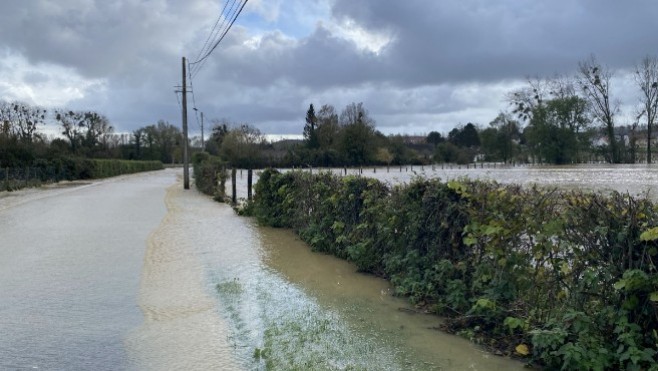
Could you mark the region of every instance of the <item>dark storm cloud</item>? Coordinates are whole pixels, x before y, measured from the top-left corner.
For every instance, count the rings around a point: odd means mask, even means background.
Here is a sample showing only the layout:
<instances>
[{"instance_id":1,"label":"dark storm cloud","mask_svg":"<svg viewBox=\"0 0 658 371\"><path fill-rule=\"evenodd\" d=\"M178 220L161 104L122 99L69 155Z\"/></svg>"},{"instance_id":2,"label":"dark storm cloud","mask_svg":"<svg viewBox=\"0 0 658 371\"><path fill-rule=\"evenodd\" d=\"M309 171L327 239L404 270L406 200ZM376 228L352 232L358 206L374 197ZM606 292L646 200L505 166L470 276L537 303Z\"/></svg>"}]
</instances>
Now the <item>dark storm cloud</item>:
<instances>
[{"instance_id":1,"label":"dark storm cloud","mask_svg":"<svg viewBox=\"0 0 658 371\"><path fill-rule=\"evenodd\" d=\"M80 73L88 77L132 76L134 71L159 67L152 62L180 53L181 39L189 38L192 32L185 21L204 15L202 6L185 6L186 2L157 0L145 1L126 0L104 1L79 0L37 1L9 0L3 2L0 14L0 41L3 45L19 52L34 63L45 62L74 67Z\"/></svg>"},{"instance_id":2,"label":"dark storm cloud","mask_svg":"<svg viewBox=\"0 0 658 371\"><path fill-rule=\"evenodd\" d=\"M650 0L631 2L580 0L560 0L547 2L470 0L437 1L431 0L391 1L371 0L336 0L331 11L337 21L350 19L367 30L392 36L392 42L377 54L359 49L354 43L343 38L321 25L310 35L299 40L291 40L278 33L265 35L257 49L235 48L222 63L222 68L229 72L219 72L216 76L254 86L269 84L281 79L306 87L321 89L383 83L403 87L471 82L489 82L537 75L546 76L574 73L580 61L594 53L604 63L614 68L629 68L644 55L656 53L656 37L652 20L658 18L658 4Z\"/></svg>"},{"instance_id":3,"label":"dark storm cloud","mask_svg":"<svg viewBox=\"0 0 658 371\"><path fill-rule=\"evenodd\" d=\"M484 122L489 111L493 119L498 110L505 108L504 95L507 88L532 75L573 74L579 62L594 53L602 63L616 69L629 69L646 54L658 54L658 36L654 27L658 12L656 0L617 1L609 0L554 0L550 1L492 0L326 0L330 14L300 16L304 9L323 9L316 0L311 7L307 0L288 0L280 2L249 2L244 15L245 25L239 21L194 79L196 104L210 117L227 117L239 122L248 121L280 133L297 133L308 104L334 104L338 110L353 101L364 101L380 127L407 128L413 125L453 125L475 115ZM131 130L162 118L177 123L181 117L172 86L180 83L180 57L186 54L192 61L201 47L222 1L216 0L57 0L4 0L0 6L0 51L24 57L32 66L58 65L79 75L78 79L100 80L83 92L84 98L70 105L98 110L108 115L119 130ZM287 26L267 31L268 20L249 28L271 6ZM24 83L36 85L53 76L53 72L25 74ZM390 39L381 49L366 44L372 35ZM303 18L304 27L296 28L292 15ZM313 29L310 25L315 17L324 18Z\"/></svg>"},{"instance_id":4,"label":"dark storm cloud","mask_svg":"<svg viewBox=\"0 0 658 371\"><path fill-rule=\"evenodd\" d=\"M644 55L656 53L656 39L654 21L658 15L658 4L652 0L624 2L610 0L500 1L478 0L441 1L421 0L400 1L336 0L333 9L333 17L354 19L365 27L376 30L387 30L395 34L395 40L386 51L383 58L388 70L400 83L455 82L466 80L494 80L504 78L517 78L525 75L563 73L574 70L578 62L593 53L612 67L628 67Z\"/></svg>"}]
</instances>

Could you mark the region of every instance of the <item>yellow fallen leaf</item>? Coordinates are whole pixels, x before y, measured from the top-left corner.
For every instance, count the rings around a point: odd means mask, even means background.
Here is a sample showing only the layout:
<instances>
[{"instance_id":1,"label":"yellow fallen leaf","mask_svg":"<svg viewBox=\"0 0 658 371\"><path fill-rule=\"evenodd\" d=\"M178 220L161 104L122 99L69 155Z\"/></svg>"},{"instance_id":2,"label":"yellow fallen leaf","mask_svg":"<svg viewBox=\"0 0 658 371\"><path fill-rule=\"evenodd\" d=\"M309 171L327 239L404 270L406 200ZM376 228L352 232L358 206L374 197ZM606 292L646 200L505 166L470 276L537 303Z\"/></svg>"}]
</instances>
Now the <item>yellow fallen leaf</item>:
<instances>
[{"instance_id":1,"label":"yellow fallen leaf","mask_svg":"<svg viewBox=\"0 0 658 371\"><path fill-rule=\"evenodd\" d=\"M527 345L523 344L520 344L516 346L515 351L519 354L525 356L526 356L529 354L529 350Z\"/></svg>"}]
</instances>

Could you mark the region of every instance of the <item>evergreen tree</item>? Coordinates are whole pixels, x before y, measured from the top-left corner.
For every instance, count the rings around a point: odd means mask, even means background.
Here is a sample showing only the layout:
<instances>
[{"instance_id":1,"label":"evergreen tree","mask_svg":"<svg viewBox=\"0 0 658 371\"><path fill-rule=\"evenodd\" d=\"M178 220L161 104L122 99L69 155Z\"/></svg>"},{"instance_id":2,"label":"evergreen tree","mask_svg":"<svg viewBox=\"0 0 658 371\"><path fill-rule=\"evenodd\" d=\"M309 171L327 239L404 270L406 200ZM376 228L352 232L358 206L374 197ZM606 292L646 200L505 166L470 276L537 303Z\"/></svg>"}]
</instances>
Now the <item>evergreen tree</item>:
<instances>
[{"instance_id":1,"label":"evergreen tree","mask_svg":"<svg viewBox=\"0 0 658 371\"><path fill-rule=\"evenodd\" d=\"M314 149L319 147L319 143L316 131L317 119L314 108L313 104L311 104L307 112L305 121L306 121L303 134L306 144L308 148Z\"/></svg>"}]
</instances>

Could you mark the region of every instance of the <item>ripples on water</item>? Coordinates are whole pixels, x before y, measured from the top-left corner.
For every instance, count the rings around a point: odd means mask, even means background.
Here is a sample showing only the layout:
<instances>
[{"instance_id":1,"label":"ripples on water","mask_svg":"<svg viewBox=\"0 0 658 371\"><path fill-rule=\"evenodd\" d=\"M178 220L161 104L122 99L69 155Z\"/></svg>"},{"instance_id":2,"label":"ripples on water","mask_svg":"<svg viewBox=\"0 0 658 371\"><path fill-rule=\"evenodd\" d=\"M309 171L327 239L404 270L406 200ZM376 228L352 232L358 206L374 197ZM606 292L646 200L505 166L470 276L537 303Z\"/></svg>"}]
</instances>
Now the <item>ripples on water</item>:
<instances>
[{"instance_id":1,"label":"ripples on water","mask_svg":"<svg viewBox=\"0 0 658 371\"><path fill-rule=\"evenodd\" d=\"M194 191L183 192L173 187L168 194L169 214L152 237L142 283L141 306L147 318L143 328L139 329L129 342L139 360L138 364L150 369L174 365L183 368L227 368L289 370L365 370L486 369L515 368L520 364L479 352L464 340L429 329L429 322L421 321L425 334L417 334L411 325L406 336L400 338L400 323L408 323L398 310L401 301L382 306L379 299L362 298L363 282L374 278L356 274L352 266L327 256L312 254L332 261L310 260L308 248L295 239L290 231L274 231L253 225L249 219L237 217L232 209L225 205L216 203ZM293 279L295 269L320 281L334 282L338 280L349 286L352 297L342 297L328 289ZM422 358L422 353L413 349L408 339L419 335L435 356ZM377 279L376 298L388 286L382 281ZM281 253L275 265L272 260L277 251ZM192 308L181 304L186 302L196 303ZM452 348L462 348L455 355ZM392 322L393 328L381 322Z\"/></svg>"},{"instance_id":2,"label":"ripples on water","mask_svg":"<svg viewBox=\"0 0 658 371\"><path fill-rule=\"evenodd\" d=\"M175 181L173 174L164 173L135 175L70 189L35 189L0 195L0 370L118 370L132 368L125 351L124 335L141 322L141 314L135 303L146 237L166 212L162 203L164 188Z\"/></svg>"},{"instance_id":3,"label":"ripples on water","mask_svg":"<svg viewBox=\"0 0 658 371\"><path fill-rule=\"evenodd\" d=\"M3 243L18 246L27 243L20 254L0 248L2 299L0 325L5 331L0 342L0 368L18 369L35 366L47 369L133 369L140 370L199 369L402 370L465 369L488 370L521 368L520 363L488 355L464 340L430 329L438 324L438 318L397 310L407 307L403 300L391 297L387 282L355 273L354 266L331 257L313 253L289 231L264 228L236 215L227 205L219 204L193 190L183 192L180 182L166 191L167 214L155 231L150 220L162 212L162 189L172 182L172 172L110 181L102 189L102 202L96 201L93 189L54 190L58 197L44 198L39 191L26 191L25 197L5 197L0 203ZM645 192L658 183L658 168L643 166L602 166L590 167L487 169L425 169L424 176L449 179L467 176L523 184L538 183L570 188ZM79 239L76 233L60 233L56 222L87 223L94 229L90 239ZM389 174L383 168L368 175L393 183L407 182L416 174L392 169ZM19 229L19 219L39 222L40 234ZM64 218L56 213L68 205L77 205ZM114 207L127 197L135 201L129 206ZM91 203L99 210L80 208ZM145 244L145 230L153 231ZM141 269L141 282L135 282Z\"/></svg>"}]
</instances>

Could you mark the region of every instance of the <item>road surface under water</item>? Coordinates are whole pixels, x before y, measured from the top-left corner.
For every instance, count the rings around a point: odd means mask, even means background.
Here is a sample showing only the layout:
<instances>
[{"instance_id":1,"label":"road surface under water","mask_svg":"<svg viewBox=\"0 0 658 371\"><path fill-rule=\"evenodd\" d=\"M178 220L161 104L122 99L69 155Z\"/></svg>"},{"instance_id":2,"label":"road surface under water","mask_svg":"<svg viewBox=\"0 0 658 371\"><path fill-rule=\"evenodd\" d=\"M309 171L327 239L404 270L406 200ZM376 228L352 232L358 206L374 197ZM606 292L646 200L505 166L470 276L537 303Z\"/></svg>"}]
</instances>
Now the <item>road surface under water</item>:
<instances>
[{"instance_id":1,"label":"road surface under water","mask_svg":"<svg viewBox=\"0 0 658 371\"><path fill-rule=\"evenodd\" d=\"M146 240L150 232L156 228L167 211L163 201L166 188L175 182L175 173L163 172L122 177L70 188L42 189L0 194L0 370L114 370L132 368L125 345L125 335L144 320L137 302Z\"/></svg>"}]
</instances>

